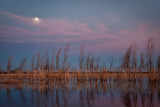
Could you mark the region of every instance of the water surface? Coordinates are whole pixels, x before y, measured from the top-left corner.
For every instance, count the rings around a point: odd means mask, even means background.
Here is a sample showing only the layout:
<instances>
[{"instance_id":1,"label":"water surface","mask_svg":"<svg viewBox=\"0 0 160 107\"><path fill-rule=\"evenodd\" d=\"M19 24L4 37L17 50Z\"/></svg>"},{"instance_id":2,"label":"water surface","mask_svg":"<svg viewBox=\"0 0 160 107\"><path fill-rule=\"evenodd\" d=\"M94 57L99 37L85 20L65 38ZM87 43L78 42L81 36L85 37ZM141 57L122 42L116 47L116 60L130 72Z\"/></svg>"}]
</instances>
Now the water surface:
<instances>
[{"instance_id":1,"label":"water surface","mask_svg":"<svg viewBox=\"0 0 160 107\"><path fill-rule=\"evenodd\" d=\"M53 79L50 81L46 81L34 82L22 80L11 82L1 82L0 85L0 106L5 107L60 107L118 107L159 107L160 103L160 84L159 80L148 78L124 79L109 78L103 79L96 79L94 78L78 80L77 78L71 78L68 80Z\"/></svg>"}]
</instances>

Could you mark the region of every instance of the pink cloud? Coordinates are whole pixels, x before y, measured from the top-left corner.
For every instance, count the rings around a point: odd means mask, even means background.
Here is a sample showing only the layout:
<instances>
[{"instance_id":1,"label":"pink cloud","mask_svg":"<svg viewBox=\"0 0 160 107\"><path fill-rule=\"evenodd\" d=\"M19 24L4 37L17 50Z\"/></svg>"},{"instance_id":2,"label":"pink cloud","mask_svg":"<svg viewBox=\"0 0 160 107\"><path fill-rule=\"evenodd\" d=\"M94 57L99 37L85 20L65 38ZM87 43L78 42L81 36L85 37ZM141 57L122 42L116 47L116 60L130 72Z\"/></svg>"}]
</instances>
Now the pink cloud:
<instances>
[{"instance_id":1,"label":"pink cloud","mask_svg":"<svg viewBox=\"0 0 160 107\"><path fill-rule=\"evenodd\" d=\"M44 19L42 18L39 23L34 23L33 18L31 17L26 17L7 12L1 11L0 12L0 17L5 17L0 22L3 21L7 22L8 20L12 22L19 22L18 24L14 24L8 23L1 25L0 26L0 41L7 42L67 42L71 43L72 42L80 42L90 40L88 41L93 42L88 46L90 50L99 51L114 51L116 50L121 51L125 49L132 43L135 41L140 48L144 47L146 39L150 36L154 37L156 42L156 46L160 45L159 41L160 39L160 28L157 28L153 30L147 30L149 29L149 25L144 23L137 22L134 26L127 28L118 28L118 30L110 29L107 24L102 23L102 22L95 18L89 21L93 23L91 23L79 21L77 20L71 21L67 19L63 19L53 18ZM120 21L117 16L114 16L110 17L113 21L115 20ZM107 39L112 39L108 42Z\"/></svg>"},{"instance_id":2,"label":"pink cloud","mask_svg":"<svg viewBox=\"0 0 160 107\"><path fill-rule=\"evenodd\" d=\"M106 42L105 40L102 41L95 44L94 47L91 45L87 47L92 51L99 52L118 52L122 53L134 42L136 42L138 51L140 52L144 52L146 48L146 41L147 41L149 37L153 37L153 38L155 42L155 52L158 53L160 52L159 45L160 47L160 41L159 43L160 37L160 28L157 28L153 30L149 30L149 25L145 24L142 24L140 23L135 26L131 28L125 29L120 29L117 31L117 35L119 35L119 38L112 39Z\"/></svg>"},{"instance_id":3,"label":"pink cloud","mask_svg":"<svg viewBox=\"0 0 160 107\"><path fill-rule=\"evenodd\" d=\"M0 11L0 15L1 14L5 15L7 18L5 19L3 20L10 20L8 18L13 21L19 21L20 23L21 24L14 25L10 25L7 23L5 23L9 25L2 25L1 27L3 30L4 31L0 31L0 33L4 33L9 35L7 36L12 36L14 33L14 36L18 36L21 35L23 41L23 36L26 35L24 36L28 35L32 42L33 41L32 36L37 36L37 41L38 39L39 41L38 36L43 36L45 37L50 36L50 41L54 41L55 37L56 37L57 40L61 40L56 42L60 42L67 41L69 42L74 41L93 40L97 41L98 40L105 38L116 38L118 37L110 33L111 30L104 25L104 24L97 20L94 22L96 29L94 29L88 24L84 22L76 21L70 21L66 19L58 19L54 18L46 19L42 19L41 18L40 23L34 23L33 18L29 17L25 17L13 14L8 12ZM61 38L58 38L59 35ZM44 40L40 40L41 42ZM69 39L66 38L67 36ZM25 27L23 26L24 24L25 26ZM63 37L65 38L63 39L62 37ZM44 41L45 43L45 38Z\"/></svg>"},{"instance_id":4,"label":"pink cloud","mask_svg":"<svg viewBox=\"0 0 160 107\"><path fill-rule=\"evenodd\" d=\"M28 34L37 35L39 35L35 32L31 31L30 30L19 27L16 27L4 25L2 26L0 26L0 30L1 28L0 33L7 34L9 35L7 36L12 35L19 35L24 36Z\"/></svg>"},{"instance_id":5,"label":"pink cloud","mask_svg":"<svg viewBox=\"0 0 160 107\"><path fill-rule=\"evenodd\" d=\"M118 30L118 34L124 36L146 36L147 31L148 27L148 25L147 24L143 24L139 23L135 26L127 29L120 29Z\"/></svg>"},{"instance_id":6,"label":"pink cloud","mask_svg":"<svg viewBox=\"0 0 160 107\"><path fill-rule=\"evenodd\" d=\"M14 14L9 12L3 11L0 10L0 16L5 16L6 20L8 18L12 18L12 20L17 20L26 24L33 24L31 22L32 18L28 17L26 17Z\"/></svg>"}]
</instances>

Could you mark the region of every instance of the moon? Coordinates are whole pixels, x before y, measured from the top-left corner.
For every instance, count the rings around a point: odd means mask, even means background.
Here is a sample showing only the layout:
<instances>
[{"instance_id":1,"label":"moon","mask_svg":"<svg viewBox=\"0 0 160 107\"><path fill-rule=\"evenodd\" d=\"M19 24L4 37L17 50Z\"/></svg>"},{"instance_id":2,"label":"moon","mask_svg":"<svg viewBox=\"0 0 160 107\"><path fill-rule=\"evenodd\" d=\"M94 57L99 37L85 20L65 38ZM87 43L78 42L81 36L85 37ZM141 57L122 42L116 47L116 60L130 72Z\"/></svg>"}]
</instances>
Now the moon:
<instances>
[{"instance_id":1,"label":"moon","mask_svg":"<svg viewBox=\"0 0 160 107\"><path fill-rule=\"evenodd\" d=\"M36 17L34 17L33 20L35 23L39 23L40 22L40 18Z\"/></svg>"}]
</instances>

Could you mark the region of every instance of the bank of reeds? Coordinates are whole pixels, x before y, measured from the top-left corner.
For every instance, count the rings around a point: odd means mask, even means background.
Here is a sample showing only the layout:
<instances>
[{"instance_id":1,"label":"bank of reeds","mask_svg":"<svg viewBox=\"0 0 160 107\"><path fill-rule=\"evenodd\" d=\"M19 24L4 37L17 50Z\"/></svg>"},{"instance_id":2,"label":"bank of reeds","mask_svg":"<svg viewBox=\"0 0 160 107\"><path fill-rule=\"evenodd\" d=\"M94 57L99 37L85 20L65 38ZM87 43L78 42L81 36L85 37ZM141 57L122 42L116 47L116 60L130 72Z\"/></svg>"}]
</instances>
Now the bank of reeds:
<instances>
[{"instance_id":1,"label":"bank of reeds","mask_svg":"<svg viewBox=\"0 0 160 107\"><path fill-rule=\"evenodd\" d=\"M46 50L45 54L41 56L41 50L38 52L36 58L34 55L32 58L31 66L32 70L28 70L26 66L27 57L21 59L20 66L19 66L14 69L13 68L12 64L13 58L12 56L8 58L7 67L7 72L2 72L1 70L0 74L1 78L5 75L5 77L18 78L24 77L32 80L36 80L36 79L41 81L45 80L46 81L54 77L57 79L67 79L67 80L71 77L73 77L80 81L85 80L89 77L97 79L98 78L105 78L109 76L114 77L120 77L125 76L129 78L135 78L138 76L153 76L160 75L160 55L159 55L154 64L153 58L154 54L154 42L153 38L149 38L147 41L146 49L146 53L141 53L140 57L141 58L137 60L137 47L135 42L129 46L126 50L126 51L121 60L121 63L119 69L113 69L114 62L114 58L112 56L110 63L109 68L105 67L107 66L100 63L100 59L94 57L91 53L92 52L85 53L85 47L83 44L80 48L79 67L80 68L72 67L69 62L68 64L68 57L70 44L67 44L63 51L59 48L57 51L53 50L51 61L48 55L48 51ZM63 58L61 62L60 60L61 54L63 52ZM138 60L140 62L138 66ZM71 69L71 68L75 68L76 69Z\"/></svg>"}]
</instances>

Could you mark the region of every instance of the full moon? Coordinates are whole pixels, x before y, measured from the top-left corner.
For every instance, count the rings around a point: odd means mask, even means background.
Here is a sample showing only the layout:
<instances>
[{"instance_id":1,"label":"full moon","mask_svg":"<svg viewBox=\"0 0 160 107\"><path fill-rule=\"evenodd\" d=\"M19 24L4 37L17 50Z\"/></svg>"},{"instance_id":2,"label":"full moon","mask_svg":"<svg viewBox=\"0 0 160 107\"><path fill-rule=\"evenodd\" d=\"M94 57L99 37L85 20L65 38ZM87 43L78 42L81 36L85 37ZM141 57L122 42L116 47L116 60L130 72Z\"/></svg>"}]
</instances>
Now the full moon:
<instances>
[{"instance_id":1,"label":"full moon","mask_svg":"<svg viewBox=\"0 0 160 107\"><path fill-rule=\"evenodd\" d=\"M41 20L37 17L33 18L33 20L35 23L39 23L40 21Z\"/></svg>"}]
</instances>

